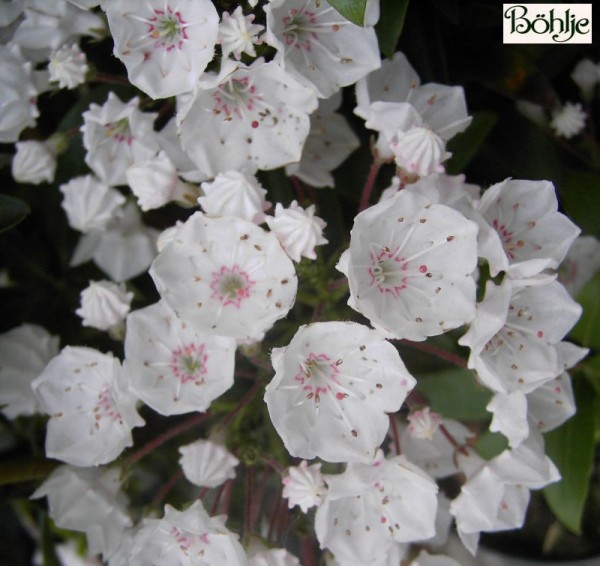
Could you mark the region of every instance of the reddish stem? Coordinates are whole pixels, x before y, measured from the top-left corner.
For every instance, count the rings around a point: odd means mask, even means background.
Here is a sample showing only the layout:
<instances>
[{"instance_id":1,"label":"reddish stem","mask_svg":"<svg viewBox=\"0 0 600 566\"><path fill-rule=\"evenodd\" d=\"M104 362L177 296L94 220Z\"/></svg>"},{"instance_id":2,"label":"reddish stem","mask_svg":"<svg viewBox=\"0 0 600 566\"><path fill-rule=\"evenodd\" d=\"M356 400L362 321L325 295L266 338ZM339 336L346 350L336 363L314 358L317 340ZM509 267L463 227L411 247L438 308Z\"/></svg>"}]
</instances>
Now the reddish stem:
<instances>
[{"instance_id":1,"label":"reddish stem","mask_svg":"<svg viewBox=\"0 0 600 566\"><path fill-rule=\"evenodd\" d=\"M111 84L129 85L131 84L127 78L119 76L111 75L103 73L95 73L97 74L93 77L93 81Z\"/></svg>"},{"instance_id":2,"label":"reddish stem","mask_svg":"<svg viewBox=\"0 0 600 566\"><path fill-rule=\"evenodd\" d=\"M225 487L230 480L226 480L228 481L226 482L220 486L219 487L214 499L210 514L212 516L216 515L221 497L225 488Z\"/></svg>"},{"instance_id":3,"label":"reddish stem","mask_svg":"<svg viewBox=\"0 0 600 566\"><path fill-rule=\"evenodd\" d=\"M246 482L246 496L245 519L245 533L247 537L252 529L252 515L253 507L252 509L253 487L253 477L254 475L252 467L246 466L245 474Z\"/></svg>"},{"instance_id":4,"label":"reddish stem","mask_svg":"<svg viewBox=\"0 0 600 566\"><path fill-rule=\"evenodd\" d=\"M223 425L227 426L238 413L251 401L258 390L263 387L262 382L257 380L241 399L236 407L226 415L223 421Z\"/></svg>"},{"instance_id":5,"label":"reddish stem","mask_svg":"<svg viewBox=\"0 0 600 566\"><path fill-rule=\"evenodd\" d=\"M135 452L126 460L124 468L127 469L137 462L146 455L153 451L157 448L171 439L185 432L191 428L207 419L212 415L208 412L195 415L179 424L174 426L145 444L145 445Z\"/></svg>"},{"instance_id":6,"label":"reddish stem","mask_svg":"<svg viewBox=\"0 0 600 566\"><path fill-rule=\"evenodd\" d=\"M180 470L173 475L172 475L166 483L162 487L156 495L152 501L151 506L158 506L183 476L183 470Z\"/></svg>"},{"instance_id":7,"label":"reddish stem","mask_svg":"<svg viewBox=\"0 0 600 566\"><path fill-rule=\"evenodd\" d=\"M443 424L440 424L439 427L440 431L453 447L465 456L469 456L469 454L465 447L457 442L455 438L451 434Z\"/></svg>"},{"instance_id":8,"label":"reddish stem","mask_svg":"<svg viewBox=\"0 0 600 566\"><path fill-rule=\"evenodd\" d=\"M290 179L293 187L296 193L297 199L300 204L306 199L306 195L305 195L303 186L299 178L295 176L291 176Z\"/></svg>"},{"instance_id":9,"label":"reddish stem","mask_svg":"<svg viewBox=\"0 0 600 566\"><path fill-rule=\"evenodd\" d=\"M457 355L427 343L421 342L415 342L403 339L398 340L402 344L425 352L433 355L456 366L463 368L467 368L467 363L464 359Z\"/></svg>"},{"instance_id":10,"label":"reddish stem","mask_svg":"<svg viewBox=\"0 0 600 566\"><path fill-rule=\"evenodd\" d=\"M359 212L365 210L368 206L369 202L375 183L378 173L381 167L383 162L377 159L375 159L372 164L366 179L365 184L363 188L361 199L359 207Z\"/></svg>"},{"instance_id":11,"label":"reddish stem","mask_svg":"<svg viewBox=\"0 0 600 566\"><path fill-rule=\"evenodd\" d=\"M282 507L285 503L281 494L281 488L280 486L278 496L276 499L276 503L272 513L267 534L267 540L269 541L273 540L272 538L275 533L275 526L279 521L279 516L281 512Z\"/></svg>"},{"instance_id":12,"label":"reddish stem","mask_svg":"<svg viewBox=\"0 0 600 566\"><path fill-rule=\"evenodd\" d=\"M302 564L305 566L316 566L315 548L314 539L306 536L301 539L301 546Z\"/></svg>"},{"instance_id":13,"label":"reddish stem","mask_svg":"<svg viewBox=\"0 0 600 566\"><path fill-rule=\"evenodd\" d=\"M342 277L338 279L333 281L328 284L327 289L330 292L336 290L341 287L346 286L348 285L348 281L346 277Z\"/></svg>"}]
</instances>

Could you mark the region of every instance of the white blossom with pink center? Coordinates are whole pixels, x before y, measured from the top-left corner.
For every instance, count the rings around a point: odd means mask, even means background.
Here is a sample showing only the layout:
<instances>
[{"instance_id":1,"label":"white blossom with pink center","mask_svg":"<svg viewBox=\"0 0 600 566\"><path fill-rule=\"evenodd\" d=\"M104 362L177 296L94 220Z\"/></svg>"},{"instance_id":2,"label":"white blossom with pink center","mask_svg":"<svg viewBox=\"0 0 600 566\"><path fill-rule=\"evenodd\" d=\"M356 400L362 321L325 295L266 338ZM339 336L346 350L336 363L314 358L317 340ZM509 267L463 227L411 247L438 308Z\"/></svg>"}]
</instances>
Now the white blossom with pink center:
<instances>
[{"instance_id":1,"label":"white blossom with pink center","mask_svg":"<svg viewBox=\"0 0 600 566\"><path fill-rule=\"evenodd\" d=\"M115 44L114 53L127 67L129 80L153 99L169 97L191 91L208 64L213 59L218 30L219 16L211 0L113 0L104 6Z\"/></svg>"},{"instance_id":2,"label":"white blossom with pink center","mask_svg":"<svg viewBox=\"0 0 600 566\"><path fill-rule=\"evenodd\" d=\"M178 511L169 505L165 505L165 513L163 519L145 519L134 537L126 563L130 566L148 566L148 564L162 564L208 566L218 565L241 566L246 564L245 552L239 542L237 536L225 527L226 516L210 517L204 509L200 501L196 500L186 511Z\"/></svg>"},{"instance_id":3,"label":"white blossom with pink center","mask_svg":"<svg viewBox=\"0 0 600 566\"><path fill-rule=\"evenodd\" d=\"M52 335L42 327L34 324L23 324L0 335L0 410L5 417L12 419L24 415L30 415L40 412L39 402L31 389L31 382L39 376L48 362L59 352L59 338Z\"/></svg>"},{"instance_id":4,"label":"white blossom with pink center","mask_svg":"<svg viewBox=\"0 0 600 566\"><path fill-rule=\"evenodd\" d=\"M582 309L570 296L563 286L549 278L541 280L521 280L517 283L507 278L498 286L489 280L484 299L477 307L477 316L464 336L459 339L459 344L472 348L468 363L470 369L475 369L481 382L494 392L509 394L515 392L529 393L544 383L558 376L565 368L557 346L579 318Z\"/></svg>"},{"instance_id":5,"label":"white blossom with pink center","mask_svg":"<svg viewBox=\"0 0 600 566\"><path fill-rule=\"evenodd\" d=\"M216 488L229 479L233 479L236 475L235 468L240 461L223 446L208 440L199 440L191 444L178 448L181 455L179 462L187 479L196 486Z\"/></svg>"},{"instance_id":6,"label":"white blossom with pink center","mask_svg":"<svg viewBox=\"0 0 600 566\"><path fill-rule=\"evenodd\" d=\"M403 456L385 458L379 449L374 460L371 464L349 464L343 474L326 476L328 491L323 504L316 510L315 529L321 547L329 549L340 564L385 565L389 553L395 544L427 539L435 534L435 524L438 487L430 477Z\"/></svg>"},{"instance_id":7,"label":"white blossom with pink center","mask_svg":"<svg viewBox=\"0 0 600 566\"><path fill-rule=\"evenodd\" d=\"M581 231L569 218L559 212L555 189L550 181L532 181L508 179L492 186L484 192L477 210L493 231L482 229L481 234L486 236L479 244L479 255L488 261L492 277L503 271L507 271L510 277L530 277L547 268L555 269L565 257L570 246Z\"/></svg>"},{"instance_id":8,"label":"white blossom with pink center","mask_svg":"<svg viewBox=\"0 0 600 566\"><path fill-rule=\"evenodd\" d=\"M200 79L192 95L177 116L180 138L183 148L202 172L213 177L219 173L230 170L241 170L272 169L300 159L303 145L310 128L309 114L318 106L316 96L311 89L301 84L274 62L265 63L261 58L248 67L232 61L224 61L219 76L209 73Z\"/></svg>"},{"instance_id":9,"label":"white blossom with pink center","mask_svg":"<svg viewBox=\"0 0 600 566\"><path fill-rule=\"evenodd\" d=\"M83 113L84 124L81 128L84 146L87 151L85 161L101 180L109 185L122 185L127 184L126 171L128 167L137 162L146 160L154 156L159 150L157 136L153 129L155 114L142 112L138 108L138 98L134 98L124 104L114 93L110 92L104 105L91 104L88 111Z\"/></svg>"},{"instance_id":10,"label":"white blossom with pink center","mask_svg":"<svg viewBox=\"0 0 600 566\"><path fill-rule=\"evenodd\" d=\"M379 68L381 63L376 35L373 27L359 27L345 19L328 3L317 0L274 0L264 8L267 16L267 30L264 36L264 41L278 50L276 60L292 75L316 90L321 98L327 98L344 86L351 85L375 69Z\"/></svg>"},{"instance_id":11,"label":"white blossom with pink center","mask_svg":"<svg viewBox=\"0 0 600 566\"><path fill-rule=\"evenodd\" d=\"M436 412L432 412L428 406L412 412L407 417L409 422L408 429L409 433L415 438L428 440L432 440L435 434L443 422L442 416Z\"/></svg>"},{"instance_id":12,"label":"white blossom with pink center","mask_svg":"<svg viewBox=\"0 0 600 566\"><path fill-rule=\"evenodd\" d=\"M121 481L119 468L82 468L63 465L57 468L32 495L33 499L46 496L48 500L49 514L58 527L86 533L89 554L102 553L106 559L116 550L123 538L124 531L133 524L127 512L127 498L120 489Z\"/></svg>"},{"instance_id":13,"label":"white blossom with pink center","mask_svg":"<svg viewBox=\"0 0 600 566\"><path fill-rule=\"evenodd\" d=\"M327 490L320 469L322 464L318 463L309 466L306 460L302 460L298 466L292 466L287 469L287 473L282 480L283 485L282 496L288 499L288 506L290 509L297 505L306 514L311 507L319 506L322 502Z\"/></svg>"},{"instance_id":14,"label":"white blossom with pink center","mask_svg":"<svg viewBox=\"0 0 600 566\"><path fill-rule=\"evenodd\" d=\"M243 53L253 57L257 56L253 45L258 45L262 44L262 40L257 37L264 30L264 26L253 23L255 18L255 14L244 15L242 11L242 7L238 6L232 13L223 12L222 16L222 20L219 25L218 42L221 46L223 57L226 58L232 54L236 60L240 60Z\"/></svg>"},{"instance_id":15,"label":"white blossom with pink center","mask_svg":"<svg viewBox=\"0 0 600 566\"><path fill-rule=\"evenodd\" d=\"M475 283L472 275L477 263L477 225L467 219L459 212L444 205L434 204L424 197L413 192L401 191L391 198L369 208L356 216L351 235L350 247L340 258L337 268L348 277L350 292L349 305L369 319L373 325L393 337L421 341L467 323L475 317Z\"/></svg>"},{"instance_id":16,"label":"white blossom with pink center","mask_svg":"<svg viewBox=\"0 0 600 566\"><path fill-rule=\"evenodd\" d=\"M131 388L145 403L164 416L195 411L205 411L214 399L222 394L233 385L234 359L236 344L235 339L209 334L199 333L188 323L181 321L163 300L153 305L133 312L127 318L127 331L125 341L125 357L124 366L129 376Z\"/></svg>"},{"instance_id":17,"label":"white blossom with pink center","mask_svg":"<svg viewBox=\"0 0 600 566\"><path fill-rule=\"evenodd\" d=\"M274 426L292 456L308 459L316 457L332 462L371 462L384 439L389 427L388 413L397 411L416 382L406 369L395 347L383 339L380 333L361 324L349 322L324 322L301 326L287 347L272 349L272 363L276 373L266 389L265 400Z\"/></svg>"},{"instance_id":18,"label":"white blossom with pink center","mask_svg":"<svg viewBox=\"0 0 600 566\"><path fill-rule=\"evenodd\" d=\"M297 279L293 265L281 247L275 236L250 222L236 217L209 218L198 211L178 228L171 242L165 246L153 263L150 272L161 296L182 319L190 323L198 332L218 334L244 340L259 339L279 319L285 316L295 301Z\"/></svg>"},{"instance_id":19,"label":"white blossom with pink center","mask_svg":"<svg viewBox=\"0 0 600 566\"><path fill-rule=\"evenodd\" d=\"M315 214L315 204L311 205L304 210L294 199L288 208L284 208L280 202L276 204L274 216L266 216L266 223L279 240L282 246L291 259L298 262L304 257L311 259L316 259L316 246L323 245L329 242L323 236L323 231L327 223Z\"/></svg>"},{"instance_id":20,"label":"white blossom with pink center","mask_svg":"<svg viewBox=\"0 0 600 566\"><path fill-rule=\"evenodd\" d=\"M201 184L204 195L197 199L205 212L211 216L237 216L258 224L264 223L265 217L264 212L271 207L271 203L265 199L267 192L261 185L254 175L237 171L221 172L212 182L205 182Z\"/></svg>"},{"instance_id":21,"label":"white blossom with pink center","mask_svg":"<svg viewBox=\"0 0 600 566\"><path fill-rule=\"evenodd\" d=\"M104 354L91 348L66 346L56 358L50 361L42 373L31 385L45 413L49 415L46 440L46 457L55 458L75 466L95 466L113 461L125 448L133 444L131 430L145 423L136 411L137 398L130 392L120 362L110 354Z\"/></svg>"}]
</instances>

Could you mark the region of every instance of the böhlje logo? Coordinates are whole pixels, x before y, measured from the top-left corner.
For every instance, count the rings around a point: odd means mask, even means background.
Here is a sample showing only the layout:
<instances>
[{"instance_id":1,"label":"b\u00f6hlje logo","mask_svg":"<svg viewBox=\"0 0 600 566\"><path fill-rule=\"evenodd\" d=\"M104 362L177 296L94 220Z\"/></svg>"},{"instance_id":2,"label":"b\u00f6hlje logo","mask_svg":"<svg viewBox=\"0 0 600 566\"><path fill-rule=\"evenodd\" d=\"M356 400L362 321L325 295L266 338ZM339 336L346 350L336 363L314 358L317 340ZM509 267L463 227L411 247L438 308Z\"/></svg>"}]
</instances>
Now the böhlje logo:
<instances>
[{"instance_id":1,"label":"b\u00f6hlje logo","mask_svg":"<svg viewBox=\"0 0 600 566\"><path fill-rule=\"evenodd\" d=\"M592 44L592 4L503 4L503 44L548 44L552 43L563 44L571 43L578 44Z\"/></svg>"}]
</instances>

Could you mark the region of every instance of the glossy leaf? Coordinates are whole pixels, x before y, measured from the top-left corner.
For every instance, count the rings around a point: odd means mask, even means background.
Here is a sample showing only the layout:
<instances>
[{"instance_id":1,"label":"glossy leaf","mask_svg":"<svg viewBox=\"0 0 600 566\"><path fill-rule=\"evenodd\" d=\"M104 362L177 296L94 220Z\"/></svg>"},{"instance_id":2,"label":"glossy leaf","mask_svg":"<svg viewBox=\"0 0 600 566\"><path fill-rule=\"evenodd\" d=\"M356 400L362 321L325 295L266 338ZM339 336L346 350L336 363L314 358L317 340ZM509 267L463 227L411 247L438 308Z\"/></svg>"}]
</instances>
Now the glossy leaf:
<instances>
[{"instance_id":1,"label":"glossy leaf","mask_svg":"<svg viewBox=\"0 0 600 566\"><path fill-rule=\"evenodd\" d=\"M329 4L335 8L342 16L356 25L363 26L367 0L328 0Z\"/></svg>"},{"instance_id":2,"label":"glossy leaf","mask_svg":"<svg viewBox=\"0 0 600 566\"><path fill-rule=\"evenodd\" d=\"M577 296L577 300L583 308L582 316L575 327L571 332L570 336L584 346L589 348L600 349L600 273L586 284Z\"/></svg>"},{"instance_id":3,"label":"glossy leaf","mask_svg":"<svg viewBox=\"0 0 600 566\"><path fill-rule=\"evenodd\" d=\"M479 421L489 419L491 415L485 408L491 397L491 393L476 384L473 374L469 370L457 369L450 369L419 377L416 390L426 397L432 409L445 417L459 420L472 421Z\"/></svg>"},{"instance_id":4,"label":"glossy leaf","mask_svg":"<svg viewBox=\"0 0 600 566\"><path fill-rule=\"evenodd\" d=\"M0 195L0 233L8 230L21 222L24 218L30 214L31 210L27 203L19 199L6 195Z\"/></svg>"},{"instance_id":5,"label":"glossy leaf","mask_svg":"<svg viewBox=\"0 0 600 566\"><path fill-rule=\"evenodd\" d=\"M562 476L562 480L545 488L544 493L547 502L554 514L567 529L576 534L581 534L581 523L589 487L589 482L592 470L594 451L594 413L600 409L600 399L590 384L585 380L578 380L574 382L577 407L577 414L561 427L545 435L546 445L546 452L558 468Z\"/></svg>"},{"instance_id":6,"label":"glossy leaf","mask_svg":"<svg viewBox=\"0 0 600 566\"><path fill-rule=\"evenodd\" d=\"M407 11L409 4L409 0L380 0L380 17L378 22L375 27L381 51L388 58L392 58L396 50L396 46L402 32Z\"/></svg>"}]
</instances>

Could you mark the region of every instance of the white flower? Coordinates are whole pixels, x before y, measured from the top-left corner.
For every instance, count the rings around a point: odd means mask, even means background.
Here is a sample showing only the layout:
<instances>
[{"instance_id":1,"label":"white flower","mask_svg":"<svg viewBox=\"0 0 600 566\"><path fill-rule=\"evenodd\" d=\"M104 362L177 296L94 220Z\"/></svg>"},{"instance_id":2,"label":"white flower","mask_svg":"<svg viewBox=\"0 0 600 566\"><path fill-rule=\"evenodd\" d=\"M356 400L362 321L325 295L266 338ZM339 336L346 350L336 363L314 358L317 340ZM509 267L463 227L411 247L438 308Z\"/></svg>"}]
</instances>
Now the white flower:
<instances>
[{"instance_id":1,"label":"white flower","mask_svg":"<svg viewBox=\"0 0 600 566\"><path fill-rule=\"evenodd\" d=\"M411 562L411 566L461 566L461 564L454 559L450 557L443 555L435 555L429 554L426 550L422 550L416 558L416 559Z\"/></svg>"},{"instance_id":2,"label":"white flower","mask_svg":"<svg viewBox=\"0 0 600 566\"><path fill-rule=\"evenodd\" d=\"M59 189L63 195L62 208L66 211L70 227L85 233L102 230L106 227L111 220L118 218L122 211L122 206L125 202L125 198L116 190L103 183L90 174L85 176L72 178L68 183L61 185Z\"/></svg>"},{"instance_id":3,"label":"white flower","mask_svg":"<svg viewBox=\"0 0 600 566\"><path fill-rule=\"evenodd\" d=\"M107 100L103 106L91 104L88 111L83 113L84 124L81 128L84 146L87 151L85 161L101 180L110 185L127 184L126 169L133 164L153 157L159 150L158 140L153 128L155 114L141 112L138 108L138 98L133 98L127 103L121 102L114 93L110 92Z\"/></svg>"},{"instance_id":4,"label":"white flower","mask_svg":"<svg viewBox=\"0 0 600 566\"><path fill-rule=\"evenodd\" d=\"M207 179L206 175L199 171L197 167L183 150L177 132L176 118L172 117L167 123L157 134L159 145L174 166L179 176L185 180L192 183L199 183Z\"/></svg>"},{"instance_id":5,"label":"white flower","mask_svg":"<svg viewBox=\"0 0 600 566\"><path fill-rule=\"evenodd\" d=\"M443 139L430 129L426 127L414 126L405 132L399 131L393 139L390 146L395 156L395 161L397 165L409 173L423 176L443 172L445 168L440 164L449 158L451 154L445 151L445 144Z\"/></svg>"},{"instance_id":6,"label":"white flower","mask_svg":"<svg viewBox=\"0 0 600 566\"><path fill-rule=\"evenodd\" d=\"M82 325L92 327L101 330L108 330L124 320L130 309L130 305L133 298L133 293L126 291L123 284L119 285L109 281L104 280L102 281L91 281L88 287L81 292L81 307L76 310L76 314L82 318Z\"/></svg>"},{"instance_id":7,"label":"white flower","mask_svg":"<svg viewBox=\"0 0 600 566\"><path fill-rule=\"evenodd\" d=\"M135 163L126 170L127 182L138 201L140 208L144 211L159 208L173 201L179 201L189 205L195 203L195 195L193 187L180 180L174 165L164 151L160 151L157 155L146 160Z\"/></svg>"},{"instance_id":8,"label":"white flower","mask_svg":"<svg viewBox=\"0 0 600 566\"><path fill-rule=\"evenodd\" d=\"M227 58L230 54L234 54L235 59L240 60L242 53L254 57L257 56L253 45L259 45L263 42L257 36L264 30L264 26L253 23L255 16L254 14L244 15L242 11L242 7L238 6L231 14L225 11L222 15L222 20L219 26L218 42L221 46L224 59Z\"/></svg>"},{"instance_id":9,"label":"white flower","mask_svg":"<svg viewBox=\"0 0 600 566\"><path fill-rule=\"evenodd\" d=\"M181 144L192 160L203 173L213 177L222 171L248 169L272 169L300 159L303 144L309 132L310 123L308 114L316 108L317 102L313 91L299 83L274 62L265 63L262 59L257 59L250 67L225 60L219 76L209 73L199 80L193 94L177 115Z\"/></svg>"},{"instance_id":10,"label":"white flower","mask_svg":"<svg viewBox=\"0 0 600 566\"><path fill-rule=\"evenodd\" d=\"M136 398L129 392L119 361L110 354L105 354L89 348L66 346L61 353L50 361L40 376L33 382L32 387L44 411L49 415L46 440L46 457L58 459L75 466L95 466L113 461L124 449L133 443L131 433L132 428L143 425L143 421L135 410Z\"/></svg>"},{"instance_id":11,"label":"white flower","mask_svg":"<svg viewBox=\"0 0 600 566\"><path fill-rule=\"evenodd\" d=\"M330 549L339 563L355 565L383 565L390 550L394 544L426 539L434 535L438 487L432 479L402 456L386 459L380 450L372 464L349 464L344 474L327 476L328 490L324 503L316 510L315 529L321 547Z\"/></svg>"},{"instance_id":12,"label":"white flower","mask_svg":"<svg viewBox=\"0 0 600 566\"><path fill-rule=\"evenodd\" d=\"M196 332L192 326L178 319L175 313L161 300L157 304L132 312L127 319L127 331L125 341L125 359L124 366L130 377L130 384L133 391L152 408L163 415L177 414L194 411L205 411L213 400L230 388L233 384L234 360L236 343L234 339L215 335Z\"/></svg>"},{"instance_id":13,"label":"white flower","mask_svg":"<svg viewBox=\"0 0 600 566\"><path fill-rule=\"evenodd\" d=\"M251 339L262 336L277 320L285 316L294 303L297 285L297 279L292 262L286 255L275 236L252 223L237 217L210 218L198 212L191 217L178 229L172 242L162 250L152 265L150 273L162 297L182 319L189 322L200 332L208 332L240 339Z\"/></svg>"},{"instance_id":14,"label":"white flower","mask_svg":"<svg viewBox=\"0 0 600 566\"><path fill-rule=\"evenodd\" d=\"M65 88L72 89L85 82L85 76L89 68L86 57L77 44L64 45L50 55L48 67L50 75L50 81L58 83L59 88Z\"/></svg>"},{"instance_id":15,"label":"white flower","mask_svg":"<svg viewBox=\"0 0 600 566\"><path fill-rule=\"evenodd\" d=\"M558 268L558 281L563 284L574 298L583 287L595 274L600 268L600 242L593 236L579 236L572 244L565 258Z\"/></svg>"},{"instance_id":16,"label":"white flower","mask_svg":"<svg viewBox=\"0 0 600 566\"><path fill-rule=\"evenodd\" d=\"M575 400L570 376L565 371L556 378L543 384L527 395L527 404L528 416L532 420L539 431L545 433L558 427L575 414L576 410Z\"/></svg>"},{"instance_id":17,"label":"white flower","mask_svg":"<svg viewBox=\"0 0 600 566\"><path fill-rule=\"evenodd\" d=\"M317 91L320 97L327 98L344 86L349 86L381 65L375 30L371 27L362 28L346 20L332 7L327 3L316 0L274 0L264 8L267 16L267 30L264 36L265 42L279 50L275 60L285 67L286 71Z\"/></svg>"},{"instance_id":18,"label":"white flower","mask_svg":"<svg viewBox=\"0 0 600 566\"><path fill-rule=\"evenodd\" d=\"M360 324L348 322L322 322L300 327L286 348L275 348L272 352L272 363L276 373L266 389L265 398L272 422L290 454L296 457L310 459L317 457L330 462L371 462L389 427L388 413L397 411L416 382L406 369L395 347L381 337L380 333Z\"/></svg>"},{"instance_id":19,"label":"white flower","mask_svg":"<svg viewBox=\"0 0 600 566\"><path fill-rule=\"evenodd\" d=\"M57 164L56 160L56 156L50 145L51 144L35 141L16 142L16 153L13 158L12 163L12 174L14 179L20 183L28 183L38 185L44 182L52 183L54 179Z\"/></svg>"},{"instance_id":20,"label":"white flower","mask_svg":"<svg viewBox=\"0 0 600 566\"><path fill-rule=\"evenodd\" d=\"M281 548L271 549L258 552L249 558L246 566L301 566L300 561L286 550Z\"/></svg>"},{"instance_id":21,"label":"white flower","mask_svg":"<svg viewBox=\"0 0 600 566\"><path fill-rule=\"evenodd\" d=\"M420 85L420 78L405 56L402 52L396 52L392 59L384 59L380 68L370 73L356 83L356 97L357 105L353 112L367 121L370 104L375 101L388 102L403 102L411 99L413 93Z\"/></svg>"},{"instance_id":22,"label":"white flower","mask_svg":"<svg viewBox=\"0 0 600 566\"><path fill-rule=\"evenodd\" d=\"M164 98L191 91L208 64L213 58L218 29L218 14L211 0L113 0L104 6L115 44L114 53L127 67L129 80L152 98Z\"/></svg>"},{"instance_id":23,"label":"white flower","mask_svg":"<svg viewBox=\"0 0 600 566\"><path fill-rule=\"evenodd\" d=\"M246 555L236 536L224 526L225 517L210 517L204 509L200 501L196 500L186 511L180 512L168 505L165 506L165 516L161 519L145 519L135 535L129 551L128 566L148 566L148 564L157 564L207 566L219 565L242 566L246 564Z\"/></svg>"},{"instance_id":24,"label":"white flower","mask_svg":"<svg viewBox=\"0 0 600 566\"><path fill-rule=\"evenodd\" d=\"M240 461L223 446L207 440L200 440L191 444L178 448L181 455L179 462L187 479L195 485L202 487L217 487L229 479L236 478L235 468Z\"/></svg>"},{"instance_id":25,"label":"white flower","mask_svg":"<svg viewBox=\"0 0 600 566\"><path fill-rule=\"evenodd\" d=\"M89 553L93 554L102 553L106 558L115 551L122 538L124 530L133 524L126 510L127 501L120 489L120 470L116 468L111 469L95 468L79 468L63 465L56 469L32 495L33 499L47 496L50 516L58 527L86 533Z\"/></svg>"},{"instance_id":26,"label":"white flower","mask_svg":"<svg viewBox=\"0 0 600 566\"><path fill-rule=\"evenodd\" d=\"M459 472L456 463L456 449L442 432L438 426L432 434L431 439L418 437L406 427L400 438L400 444L403 452L409 460L421 468L434 478L443 478ZM468 428L456 421L445 418L443 423L446 430L459 445L464 445L473 435Z\"/></svg>"},{"instance_id":27,"label":"white flower","mask_svg":"<svg viewBox=\"0 0 600 566\"><path fill-rule=\"evenodd\" d=\"M393 197L369 208L356 216L351 235L350 248L341 257L338 267L348 278L350 290L349 305L369 319L374 326L395 337L419 341L457 327L471 320L475 315L475 283L471 275L475 269L477 261L477 226L458 212L444 205L436 204L424 197L409 191L400 191Z\"/></svg>"},{"instance_id":28,"label":"white flower","mask_svg":"<svg viewBox=\"0 0 600 566\"><path fill-rule=\"evenodd\" d=\"M569 295L563 286L549 278L529 285L526 280L516 284L507 278L497 287L491 280L487 284L484 300L477 306L477 315L468 332L459 340L459 344L470 347L469 368L476 370L480 380L494 392L509 394L517 391L528 393L544 383L556 377L565 369L556 346L577 321L581 313L581 308Z\"/></svg>"},{"instance_id":29,"label":"white flower","mask_svg":"<svg viewBox=\"0 0 600 566\"><path fill-rule=\"evenodd\" d=\"M579 228L563 214L558 211L558 204L554 187L550 181L532 181L507 179L490 187L483 195L477 209L487 224L487 228L481 227L479 243L479 255L488 261L492 277L503 271L508 271L509 275L515 277L532 276L547 268L556 268L564 258L570 246L580 232ZM474 218L481 224L480 219Z\"/></svg>"},{"instance_id":30,"label":"white flower","mask_svg":"<svg viewBox=\"0 0 600 566\"><path fill-rule=\"evenodd\" d=\"M594 64L589 58L584 58L577 63L571 74L572 79L580 89L585 100L589 101L593 96L595 87L600 81L600 64Z\"/></svg>"},{"instance_id":31,"label":"white flower","mask_svg":"<svg viewBox=\"0 0 600 566\"><path fill-rule=\"evenodd\" d=\"M267 192L258 181L254 175L236 171L229 171L224 173L219 173L212 182L205 182L201 184L204 195L198 198L198 202L209 216L236 216L260 225L265 219L264 212L272 206L265 198Z\"/></svg>"},{"instance_id":32,"label":"white flower","mask_svg":"<svg viewBox=\"0 0 600 566\"><path fill-rule=\"evenodd\" d=\"M0 399L1 411L7 418L12 419L22 415L29 415L40 412L40 406L31 389L31 382L40 375L47 363L51 359L58 353L59 345L59 338L53 336L40 326L31 324L24 324L0 335Z\"/></svg>"},{"instance_id":33,"label":"white flower","mask_svg":"<svg viewBox=\"0 0 600 566\"><path fill-rule=\"evenodd\" d=\"M585 126L585 122L587 118L586 112L584 112L580 103L574 103L568 102L563 106L552 111L552 118L550 122L550 126L555 132L557 136L569 139L581 133Z\"/></svg>"},{"instance_id":34,"label":"white flower","mask_svg":"<svg viewBox=\"0 0 600 566\"><path fill-rule=\"evenodd\" d=\"M295 176L315 187L334 187L334 179L331 172L341 164L360 144L359 140L344 117L335 111L342 102L341 92L338 92L328 99L321 100L318 108L310 117L311 128L303 149L301 160L297 163L289 163L285 169L288 176Z\"/></svg>"},{"instance_id":35,"label":"white flower","mask_svg":"<svg viewBox=\"0 0 600 566\"><path fill-rule=\"evenodd\" d=\"M7 27L11 25L22 13L24 9L24 0L7 0L0 5L0 27Z\"/></svg>"},{"instance_id":36,"label":"white flower","mask_svg":"<svg viewBox=\"0 0 600 566\"><path fill-rule=\"evenodd\" d=\"M113 280L119 282L128 280L147 271L157 253L156 243L158 236L157 231L144 225L141 219L140 212L135 203L131 202L124 207L122 215L109 223L103 230L95 230L82 237L71 259L71 265L78 265L92 259Z\"/></svg>"},{"instance_id":37,"label":"white flower","mask_svg":"<svg viewBox=\"0 0 600 566\"><path fill-rule=\"evenodd\" d=\"M15 32L13 41L22 47L30 60L37 62L47 60L51 51L56 50L64 44L75 41L82 35L97 35L97 31L105 28L102 18L97 14L79 8L65 0L56 0L49 2L45 0L27 0L24 13L25 17Z\"/></svg>"},{"instance_id":38,"label":"white flower","mask_svg":"<svg viewBox=\"0 0 600 566\"><path fill-rule=\"evenodd\" d=\"M304 210L295 200L286 210L280 203L276 204L274 217L266 216L266 223L279 240L283 248L293 261L299 262L302 256L312 259L316 259L315 247L329 242L322 235L326 222L315 215L315 204L311 205Z\"/></svg>"},{"instance_id":39,"label":"white flower","mask_svg":"<svg viewBox=\"0 0 600 566\"><path fill-rule=\"evenodd\" d=\"M320 471L321 464L319 463L308 466L307 460L302 460L298 466L292 466L287 469L287 474L282 478L283 486L282 497L288 498L288 506L290 509L297 505L301 509L303 513L307 513L310 508L320 505L327 491L322 475Z\"/></svg>"},{"instance_id":40,"label":"white flower","mask_svg":"<svg viewBox=\"0 0 600 566\"><path fill-rule=\"evenodd\" d=\"M38 90L34 84L32 72L32 64L24 58L18 46L12 45L0 45L0 76L2 76L2 87L0 91L0 143L8 143L17 141L22 130L35 125L39 113L36 101Z\"/></svg>"}]
</instances>

